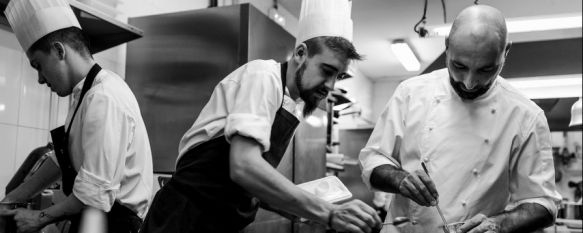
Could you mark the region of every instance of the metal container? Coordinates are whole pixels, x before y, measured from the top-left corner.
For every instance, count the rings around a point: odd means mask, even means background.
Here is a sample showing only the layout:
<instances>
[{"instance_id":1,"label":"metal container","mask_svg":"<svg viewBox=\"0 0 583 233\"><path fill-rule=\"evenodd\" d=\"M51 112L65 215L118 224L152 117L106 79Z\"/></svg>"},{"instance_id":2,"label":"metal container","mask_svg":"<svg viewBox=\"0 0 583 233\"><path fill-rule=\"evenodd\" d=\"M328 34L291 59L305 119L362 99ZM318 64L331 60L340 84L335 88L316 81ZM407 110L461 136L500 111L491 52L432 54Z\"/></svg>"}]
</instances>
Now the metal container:
<instances>
[{"instance_id":1,"label":"metal container","mask_svg":"<svg viewBox=\"0 0 583 233\"><path fill-rule=\"evenodd\" d=\"M582 205L581 203L567 202L565 203L563 203L563 207L565 210L565 218L568 219L576 219L581 220L583 212Z\"/></svg>"},{"instance_id":2,"label":"metal container","mask_svg":"<svg viewBox=\"0 0 583 233\"><path fill-rule=\"evenodd\" d=\"M0 210L7 209L11 210L15 209L22 208L30 209L31 206L30 203L14 203L0 202ZM6 225L2 226L5 233L16 233L17 231L16 225L12 217L7 217L3 219L5 224Z\"/></svg>"}]
</instances>

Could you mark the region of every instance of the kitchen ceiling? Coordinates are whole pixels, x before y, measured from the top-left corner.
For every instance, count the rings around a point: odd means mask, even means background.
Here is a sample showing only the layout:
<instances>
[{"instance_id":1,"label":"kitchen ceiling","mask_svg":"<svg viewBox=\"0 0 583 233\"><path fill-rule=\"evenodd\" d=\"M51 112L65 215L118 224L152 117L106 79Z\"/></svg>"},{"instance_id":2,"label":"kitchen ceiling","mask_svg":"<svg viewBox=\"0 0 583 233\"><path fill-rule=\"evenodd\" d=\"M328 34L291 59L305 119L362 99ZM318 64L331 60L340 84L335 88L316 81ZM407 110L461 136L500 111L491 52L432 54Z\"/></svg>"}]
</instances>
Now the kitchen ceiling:
<instances>
[{"instance_id":1,"label":"kitchen ceiling","mask_svg":"<svg viewBox=\"0 0 583 233\"><path fill-rule=\"evenodd\" d=\"M408 41L414 51L421 61L423 70L437 58L445 49L444 38L419 38L412 29L415 23L421 18L424 0L353 0L352 16L354 23L354 43L358 50L366 56L366 60L358 63L358 67L363 74L372 80L399 79L415 75L421 72L407 72L390 50L390 41L397 39L404 39ZM511 1L505 0L483 0L479 3L493 6L501 10L507 18L525 17L571 13L581 14L582 0L515 0ZM444 23L441 1L437 0L428 0L427 25L438 25ZM446 22L451 23L457 13L474 2L473 0L445 0L447 16ZM297 17L299 13L301 0L278 0L279 4ZM576 34L581 38L581 29Z\"/></svg>"}]
</instances>

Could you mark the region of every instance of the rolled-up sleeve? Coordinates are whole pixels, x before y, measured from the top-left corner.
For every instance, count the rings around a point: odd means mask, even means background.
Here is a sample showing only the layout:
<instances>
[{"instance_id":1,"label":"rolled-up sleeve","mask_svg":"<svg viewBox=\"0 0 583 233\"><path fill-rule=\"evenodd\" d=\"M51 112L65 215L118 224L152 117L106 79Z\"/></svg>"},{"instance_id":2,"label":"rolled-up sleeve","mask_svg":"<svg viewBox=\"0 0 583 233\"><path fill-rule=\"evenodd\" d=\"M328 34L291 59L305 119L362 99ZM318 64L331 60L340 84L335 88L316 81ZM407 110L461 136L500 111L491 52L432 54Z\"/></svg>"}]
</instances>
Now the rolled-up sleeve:
<instances>
[{"instance_id":1,"label":"rolled-up sleeve","mask_svg":"<svg viewBox=\"0 0 583 233\"><path fill-rule=\"evenodd\" d=\"M252 138L260 144L263 152L269 151L270 145L271 127L273 123L277 109L279 108L283 99L283 89L280 78L276 75L272 73L260 71L255 71L247 73L238 81L231 81L236 83L234 87L235 103L230 105L229 113L226 120L225 132L225 136L228 142L235 135Z\"/></svg>"},{"instance_id":2,"label":"rolled-up sleeve","mask_svg":"<svg viewBox=\"0 0 583 233\"><path fill-rule=\"evenodd\" d=\"M126 146L131 144L131 140L134 130L132 118L123 112L119 107L115 105L111 97L101 94L87 95L83 101L87 101L82 126L81 140L83 155L83 160L74 183L73 194L82 202L86 205L91 206L104 211L109 212L116 199L116 195L119 191L125 163Z\"/></svg>"},{"instance_id":3,"label":"rolled-up sleeve","mask_svg":"<svg viewBox=\"0 0 583 233\"><path fill-rule=\"evenodd\" d=\"M529 130L524 134L525 140L519 152L517 161L512 172L510 189L511 193L511 200L514 206L524 203L536 203L545 207L552 216L556 217L557 211L556 203L561 200L561 196L557 191L554 180L555 175L552 152L550 131L544 114L540 111Z\"/></svg>"},{"instance_id":4,"label":"rolled-up sleeve","mask_svg":"<svg viewBox=\"0 0 583 233\"><path fill-rule=\"evenodd\" d=\"M398 136L401 140L403 137L404 121L403 113L404 101L405 97L401 85L400 85L390 99L381 115L378 119L370 138L365 147L360 151L359 160L362 172L362 177L363 181L370 189L375 190L370 183L370 179L372 172L376 167L387 164L393 166L400 167L399 154L393 154L393 150Z\"/></svg>"}]
</instances>

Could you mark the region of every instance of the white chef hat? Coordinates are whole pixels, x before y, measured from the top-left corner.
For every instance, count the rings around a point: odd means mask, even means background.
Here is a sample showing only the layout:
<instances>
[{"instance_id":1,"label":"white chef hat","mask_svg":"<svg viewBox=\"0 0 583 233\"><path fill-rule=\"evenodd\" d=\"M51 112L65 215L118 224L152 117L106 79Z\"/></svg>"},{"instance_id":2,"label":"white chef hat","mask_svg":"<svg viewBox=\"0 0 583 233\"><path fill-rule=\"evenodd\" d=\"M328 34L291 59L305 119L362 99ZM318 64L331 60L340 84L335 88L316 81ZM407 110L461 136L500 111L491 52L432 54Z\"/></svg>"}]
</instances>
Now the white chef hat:
<instances>
[{"instance_id":1,"label":"white chef hat","mask_svg":"<svg viewBox=\"0 0 583 233\"><path fill-rule=\"evenodd\" d=\"M303 0L299 19L298 34L296 38L296 46L306 40L321 36L329 36L342 37L352 42L353 32L353 23L351 19L351 12L352 4L351 0Z\"/></svg>"},{"instance_id":2,"label":"white chef hat","mask_svg":"<svg viewBox=\"0 0 583 233\"><path fill-rule=\"evenodd\" d=\"M11 0L8 5L4 13L16 36L22 48L26 51L38 40L44 36L57 30L70 27L76 27L82 29L74 14L69 4L66 0Z\"/></svg>"}]
</instances>

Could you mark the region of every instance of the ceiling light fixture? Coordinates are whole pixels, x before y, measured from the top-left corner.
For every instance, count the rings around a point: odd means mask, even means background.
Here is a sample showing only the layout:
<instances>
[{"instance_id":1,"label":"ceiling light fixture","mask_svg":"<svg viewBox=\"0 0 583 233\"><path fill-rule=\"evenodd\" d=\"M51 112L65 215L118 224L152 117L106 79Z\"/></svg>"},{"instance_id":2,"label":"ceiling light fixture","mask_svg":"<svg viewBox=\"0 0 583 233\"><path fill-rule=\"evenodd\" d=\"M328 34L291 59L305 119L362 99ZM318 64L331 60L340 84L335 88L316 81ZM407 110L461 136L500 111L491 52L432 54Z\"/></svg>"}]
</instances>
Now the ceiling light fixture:
<instances>
[{"instance_id":1,"label":"ceiling light fixture","mask_svg":"<svg viewBox=\"0 0 583 233\"><path fill-rule=\"evenodd\" d=\"M571 120L569 125L570 127L577 126L581 126L583 122L583 116L582 112L583 112L582 108L583 102L581 97L572 105L571 112Z\"/></svg>"},{"instance_id":2,"label":"ceiling light fixture","mask_svg":"<svg viewBox=\"0 0 583 233\"><path fill-rule=\"evenodd\" d=\"M572 75L540 76L541 77L523 78L512 78L506 79L509 83L520 91L530 99L541 99L581 97L581 90L583 86L582 75L580 74L574 74Z\"/></svg>"},{"instance_id":3,"label":"ceiling light fixture","mask_svg":"<svg viewBox=\"0 0 583 233\"><path fill-rule=\"evenodd\" d=\"M529 32L544 31L566 29L574 29L582 27L582 16L579 12L578 14L571 14L551 15L531 17L510 18L506 20L507 27L509 33L518 33ZM450 24L444 24L446 25L432 26L427 26L429 36L440 37L448 36L450 30L452 25Z\"/></svg>"},{"instance_id":4,"label":"ceiling light fixture","mask_svg":"<svg viewBox=\"0 0 583 233\"><path fill-rule=\"evenodd\" d=\"M286 22L285 16L284 18L279 12L278 4L277 0L275 0L273 1L273 5L268 11L269 17L275 22L281 26L285 26Z\"/></svg>"},{"instance_id":5,"label":"ceiling light fixture","mask_svg":"<svg viewBox=\"0 0 583 233\"><path fill-rule=\"evenodd\" d=\"M393 52L397 58L405 68L408 71L419 71L421 67L421 65L418 59L409 46L404 40L400 39L398 40L394 40L391 45L391 48Z\"/></svg>"}]
</instances>

